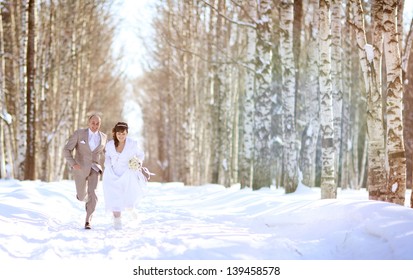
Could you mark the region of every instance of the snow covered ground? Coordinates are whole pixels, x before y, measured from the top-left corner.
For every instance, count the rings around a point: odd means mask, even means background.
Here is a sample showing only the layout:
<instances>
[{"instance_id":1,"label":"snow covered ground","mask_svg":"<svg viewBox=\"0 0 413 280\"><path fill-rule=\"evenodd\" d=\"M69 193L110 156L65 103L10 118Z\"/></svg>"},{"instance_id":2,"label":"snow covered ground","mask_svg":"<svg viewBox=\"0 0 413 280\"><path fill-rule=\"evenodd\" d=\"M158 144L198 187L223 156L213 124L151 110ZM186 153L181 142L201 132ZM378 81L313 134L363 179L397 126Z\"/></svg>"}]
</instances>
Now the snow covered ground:
<instances>
[{"instance_id":1,"label":"snow covered ground","mask_svg":"<svg viewBox=\"0 0 413 280\"><path fill-rule=\"evenodd\" d=\"M93 218L92 230L84 230L84 204L75 199L74 181L53 182L0 180L0 262L16 260L75 260L99 261L172 260L225 260L229 261L256 260L413 260L413 210L408 207L382 202L368 200L367 190L339 190L337 200L320 200L320 189L300 185L295 194L285 194L283 189L241 190L237 187L227 188L217 185L185 186L181 183L149 183L146 197L142 201L135 217L131 211L123 214L123 230L113 230L111 215L104 210L103 190L100 183L98 188L99 202ZM408 202L411 196L409 190L406 195Z\"/></svg>"}]
</instances>

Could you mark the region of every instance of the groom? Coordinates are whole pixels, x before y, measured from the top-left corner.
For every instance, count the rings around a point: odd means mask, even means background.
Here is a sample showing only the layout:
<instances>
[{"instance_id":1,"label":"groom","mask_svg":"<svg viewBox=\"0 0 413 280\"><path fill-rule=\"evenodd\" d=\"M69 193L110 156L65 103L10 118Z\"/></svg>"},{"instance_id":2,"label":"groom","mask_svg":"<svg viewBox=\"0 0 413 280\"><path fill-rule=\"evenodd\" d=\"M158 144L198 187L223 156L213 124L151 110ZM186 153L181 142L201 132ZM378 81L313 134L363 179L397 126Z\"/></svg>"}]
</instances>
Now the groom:
<instances>
[{"instance_id":1,"label":"groom","mask_svg":"<svg viewBox=\"0 0 413 280\"><path fill-rule=\"evenodd\" d=\"M89 117L88 128L76 130L70 137L63 150L63 154L66 159L68 164L72 171L76 187L77 197L78 200L86 202L86 212L85 229L91 229L91 218L96 208L97 200L96 190L99 179L99 175L103 173L104 154L104 150L107 140L107 135L99 131L101 123L101 118L97 115L93 115ZM73 152L75 149L75 154L73 157Z\"/></svg>"}]
</instances>

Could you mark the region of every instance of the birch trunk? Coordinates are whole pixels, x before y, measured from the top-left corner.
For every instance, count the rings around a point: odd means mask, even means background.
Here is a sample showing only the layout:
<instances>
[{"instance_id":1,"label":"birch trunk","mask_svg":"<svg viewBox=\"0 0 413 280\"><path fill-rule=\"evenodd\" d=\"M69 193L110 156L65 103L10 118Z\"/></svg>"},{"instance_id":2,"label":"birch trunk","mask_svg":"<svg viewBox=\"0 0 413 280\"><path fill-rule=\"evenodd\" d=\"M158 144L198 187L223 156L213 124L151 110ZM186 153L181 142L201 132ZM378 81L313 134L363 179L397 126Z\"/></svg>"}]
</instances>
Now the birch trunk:
<instances>
[{"instance_id":1,"label":"birch trunk","mask_svg":"<svg viewBox=\"0 0 413 280\"><path fill-rule=\"evenodd\" d=\"M368 112L367 116L368 138L368 156L369 160L368 167L368 174L367 185L370 199L380 200L381 194L385 188L386 183L385 154L384 130L382 112L382 98L381 89L375 77L380 74L381 67L376 68L373 59L368 60L366 51L373 55L373 49L367 45L362 5L360 0L352 0L351 2L354 18L356 38L357 45L359 52L359 56L364 79L367 98L367 106ZM376 38L377 42L377 46L376 50L379 50L380 39ZM380 54L376 53L374 57L380 60Z\"/></svg>"},{"instance_id":2,"label":"birch trunk","mask_svg":"<svg viewBox=\"0 0 413 280\"><path fill-rule=\"evenodd\" d=\"M383 0L384 49L386 65L386 71L387 87L386 91L387 97L386 103L387 129L387 141L388 173L387 192L386 201L404 205L406 186L406 163L403 132L403 119L402 114L403 106L402 102L403 98L402 70L401 65L401 59L399 45L399 40L397 28L397 12L398 0Z\"/></svg>"},{"instance_id":3,"label":"birch trunk","mask_svg":"<svg viewBox=\"0 0 413 280\"><path fill-rule=\"evenodd\" d=\"M350 172L351 168L350 164L351 160L351 156L350 119L351 117L350 112L350 103L352 90L351 89L351 59L343 59L343 77L342 75L343 82L343 91L342 124L342 144L341 148L342 154L342 162L340 170L340 180L338 184L342 189L346 189L350 187ZM351 46L352 35L350 27L347 23L343 28L343 54L345 58L350 58L352 53ZM351 9L348 3L346 6L345 17L350 19Z\"/></svg>"},{"instance_id":4,"label":"birch trunk","mask_svg":"<svg viewBox=\"0 0 413 280\"><path fill-rule=\"evenodd\" d=\"M80 85L79 87L81 75L80 54L78 49L78 45L79 35L78 35L81 17L80 8L81 1L77 1L73 3L76 12L73 15L73 28L71 36L71 44L70 48L71 52L71 62L74 68L74 72L72 72L72 87L71 92L73 92L73 97L71 98L73 107L72 109L73 115L73 129L75 130L82 126L82 121L80 114L81 98Z\"/></svg>"},{"instance_id":5,"label":"birch trunk","mask_svg":"<svg viewBox=\"0 0 413 280\"><path fill-rule=\"evenodd\" d=\"M226 63L220 63L217 66L217 77L216 82L218 98L217 101L217 105L219 109L218 136L219 140L218 177L218 183L227 187L230 187L231 183L231 174L230 170L231 168L230 164L231 160L230 158L231 152L232 126L231 92L230 91L227 82L228 78L227 75L229 68ZM216 42L219 52L219 61L224 61L226 56L227 48L228 28L222 16L219 16L217 22L217 33ZM218 10L223 13L226 14L225 1L223 0L218 0Z\"/></svg>"},{"instance_id":6,"label":"birch trunk","mask_svg":"<svg viewBox=\"0 0 413 280\"><path fill-rule=\"evenodd\" d=\"M256 46L257 34L255 28L248 28L246 32L247 47L246 48L246 60L245 83L245 94L243 97L242 115L243 125L242 124L243 132L243 144L241 148L240 173L241 187L248 187L252 188L252 184L254 175L254 129L254 114L255 76L255 62ZM247 14L245 17L253 21L257 20L257 7L256 0L249 0L246 5L245 9Z\"/></svg>"},{"instance_id":7,"label":"birch trunk","mask_svg":"<svg viewBox=\"0 0 413 280\"><path fill-rule=\"evenodd\" d=\"M22 111L24 108L21 103L22 99L20 94L25 92L21 90L20 81L20 73L21 67L19 67L20 57L19 53L20 37L20 16L19 2L15 5L3 2L4 9L2 9L3 27L5 32L3 34L5 44L3 46L5 53L11 54L11 56L18 59L9 59L5 65L4 80L5 92L9 93L6 101L6 107L10 116L10 120L4 128L5 134L5 140L8 139L5 151L7 155L9 170L9 177L22 179L23 169L25 139L25 135L19 133L24 132L25 127L20 128L20 121L25 118L21 118L25 115ZM7 80L12 81L7 84ZM6 42L10 42L10 44L6 44ZM2 59L6 59L5 55Z\"/></svg>"},{"instance_id":8,"label":"birch trunk","mask_svg":"<svg viewBox=\"0 0 413 280\"><path fill-rule=\"evenodd\" d=\"M17 121L13 127L16 137L17 143L15 167L16 174L18 179L24 179L24 166L27 141L27 127L26 110L27 106L26 89L26 64L27 42L27 0L23 0L19 1L13 9L17 20L16 28L18 31L16 37L16 51L19 62L15 69L16 71L16 89L18 92L18 98L16 108Z\"/></svg>"},{"instance_id":9,"label":"birch trunk","mask_svg":"<svg viewBox=\"0 0 413 280\"><path fill-rule=\"evenodd\" d=\"M321 159L322 163L321 178L321 198L336 198L337 192L335 177L334 135L333 111L333 105L331 73L331 43L330 20L330 0L320 0L320 27L319 38L320 60L320 65L319 69L320 73L319 81L320 85L320 94L321 98L320 109L320 120L322 135L321 146L322 152Z\"/></svg>"},{"instance_id":10,"label":"birch trunk","mask_svg":"<svg viewBox=\"0 0 413 280\"><path fill-rule=\"evenodd\" d=\"M282 121L283 123L283 141L284 145L283 149L284 173L284 185L286 193L291 193L296 190L298 181L296 141L295 116L295 67L293 49L293 30L294 8L294 2L291 0L281 0L280 25L281 36L280 39L280 54L282 65L282 93L283 115Z\"/></svg>"},{"instance_id":11,"label":"birch trunk","mask_svg":"<svg viewBox=\"0 0 413 280\"><path fill-rule=\"evenodd\" d=\"M270 147L271 131L271 98L272 94L271 83L271 67L272 51L270 38L271 30L270 17L271 19L271 0L261 0L259 6L259 19L257 27L257 56L258 60L256 64L257 74L256 72L257 94L255 100L255 127L254 131L255 137L254 168L253 189L259 189L263 187L269 187L271 184L271 161L270 157L271 151Z\"/></svg>"},{"instance_id":12,"label":"birch trunk","mask_svg":"<svg viewBox=\"0 0 413 280\"><path fill-rule=\"evenodd\" d=\"M353 128L351 132L350 140L351 138L353 148L350 155L351 159L350 185L352 189L357 189L359 185L360 172L359 163L359 148L360 143L359 138L361 124L360 117L358 112L358 108L354 109L352 113L352 121ZM352 104L357 104L357 107L361 106L358 101L356 94L352 94L351 97Z\"/></svg>"},{"instance_id":13,"label":"birch trunk","mask_svg":"<svg viewBox=\"0 0 413 280\"><path fill-rule=\"evenodd\" d=\"M27 56L27 91L26 95L27 101L26 113L27 121L27 137L24 179L27 180L35 180L36 178L35 166L36 158L35 156L36 152L36 109L35 86L35 68L36 63L35 56L36 58L35 43L35 4L36 6L35 0L29 0L28 9L28 33Z\"/></svg>"},{"instance_id":14,"label":"birch trunk","mask_svg":"<svg viewBox=\"0 0 413 280\"><path fill-rule=\"evenodd\" d=\"M208 75L208 81L206 90L205 103L208 104L207 109L207 114L206 125L204 135L205 139L204 148L207 155L206 170L206 178L207 182L213 182L215 174L214 175L215 167L215 150L211 149L211 147L215 142L214 137L215 133L214 129L215 127L215 123L214 121L215 117L213 103L214 105L214 83L213 70L214 68L213 63L207 63ZM209 32L206 37L207 43L207 57L208 61L213 61L214 57L214 47L209 43L214 41L214 32ZM214 13L209 12L208 23L208 30L214 30L214 25L216 22L216 17Z\"/></svg>"},{"instance_id":15,"label":"birch trunk","mask_svg":"<svg viewBox=\"0 0 413 280\"><path fill-rule=\"evenodd\" d=\"M412 166L413 154L413 127L408 124L413 123L413 107L412 109L413 100L412 96L408 94L404 94L403 98L404 104L403 116L404 128L404 135L406 155L406 187L412 186L413 164ZM411 52L411 48L413 41L413 18L406 39L402 57L402 71L404 88L404 92L408 93L410 89L409 78L408 67L409 57Z\"/></svg>"},{"instance_id":16,"label":"birch trunk","mask_svg":"<svg viewBox=\"0 0 413 280\"><path fill-rule=\"evenodd\" d=\"M93 96L93 91L88 86L91 80L91 76L88 72L88 68L90 68L90 63L87 58L87 54L88 50L87 45L87 41L90 40L90 34L88 34L87 29L93 25L92 16L85 16L88 14L93 16L93 11L89 10L91 5L88 5L82 1L79 1L81 5L79 9L78 13L80 17L79 22L79 30L75 33L78 33L77 40L77 56L78 70L76 88L80 95L78 108L79 112L79 126L83 125L84 120L88 119L87 105L91 103L91 99ZM89 114L93 112L89 112Z\"/></svg>"},{"instance_id":17,"label":"birch trunk","mask_svg":"<svg viewBox=\"0 0 413 280\"><path fill-rule=\"evenodd\" d=\"M342 117L343 95L343 90L342 81L343 81L342 64L342 0L332 0L331 9L331 22L332 44L331 51L332 65L331 69L332 79L333 110L334 126L335 165L335 170L336 182L339 183L341 178L342 152L341 148L342 144Z\"/></svg>"},{"instance_id":18,"label":"birch trunk","mask_svg":"<svg viewBox=\"0 0 413 280\"><path fill-rule=\"evenodd\" d=\"M240 129L240 111L239 107L240 101L240 93L244 83L242 80L243 78L240 70L235 67L233 69L233 82L232 98L230 105L233 111L232 116L231 133L232 137L231 142L231 156L230 154L231 166L230 170L231 182L230 180L231 185L239 182L239 161L240 141L240 137L239 133ZM238 36L237 42L241 42L242 34L237 30Z\"/></svg>"},{"instance_id":19,"label":"birch trunk","mask_svg":"<svg viewBox=\"0 0 413 280\"><path fill-rule=\"evenodd\" d=\"M5 92L5 72L4 51L4 47L3 26L2 13L0 13L0 178L7 178L6 161L6 153L4 149L6 143L4 135L5 135L5 129L4 129L6 121L5 116L7 113L6 107ZM4 8L0 6L0 9Z\"/></svg>"},{"instance_id":20,"label":"birch trunk","mask_svg":"<svg viewBox=\"0 0 413 280\"><path fill-rule=\"evenodd\" d=\"M177 86L178 90L174 93L175 99L180 101L174 103L175 118L174 122L176 127L176 149L174 155L176 170L176 175L175 175L178 180L183 180L184 183L186 183L186 173L187 163L185 163L186 156L181 152L180 154L179 151L185 151L185 139L186 129L184 125L185 121L185 111L188 110L185 103L185 96L186 92L185 85L185 79L183 69L183 58L182 54L176 59L177 67L179 64L180 71L177 71L177 78L179 82ZM183 11L183 3L179 2L176 4L178 7L178 11ZM182 15L179 15L179 19L175 16L174 21L175 25L182 19ZM183 32L182 22L178 28L182 32ZM184 41L181 41L180 44L184 44ZM177 28L176 26L173 28Z\"/></svg>"},{"instance_id":21,"label":"birch trunk","mask_svg":"<svg viewBox=\"0 0 413 280\"><path fill-rule=\"evenodd\" d=\"M158 99L158 103L166 103L167 111L164 112L166 116L165 122L163 125L165 130L165 134L170 133L177 135L177 127L173 125L176 113L174 106L175 95L174 88L174 83L173 66L176 64L174 58L170 53L172 52L170 46L163 51L168 54L164 61L164 69L165 73L163 79L165 83L163 89L165 92L163 100L159 94ZM164 144L165 146L163 150L159 150L160 154L164 149L166 153L166 159L160 162L161 167L164 171L166 181L175 181L177 165L175 161L174 153L178 150L176 147L177 141L177 137L173 137L166 137ZM174 19L173 13L168 13L166 17L166 26L165 26L167 34L171 33L173 29ZM167 6L170 10L174 10L170 1L167 1ZM145 138L151 137L149 132L145 129L146 133ZM150 126L149 122L151 118L146 121ZM162 118L158 121L162 123ZM163 90L158 93L162 94ZM162 156L158 158L162 160Z\"/></svg>"},{"instance_id":22,"label":"birch trunk","mask_svg":"<svg viewBox=\"0 0 413 280\"><path fill-rule=\"evenodd\" d=\"M192 83L191 74L193 70L191 54L185 51L182 53L183 81L183 107L181 112L183 116L183 128L184 154L185 156L182 163L184 177L184 182L187 184L192 184L192 180L193 176L192 172L194 163L194 159L193 134L193 106L191 97L193 88L192 87ZM182 28L183 32L182 41L182 46L184 50L191 50L191 35L192 20L191 16L192 6L189 1L185 1L183 5Z\"/></svg>"},{"instance_id":23,"label":"birch trunk","mask_svg":"<svg viewBox=\"0 0 413 280\"><path fill-rule=\"evenodd\" d=\"M53 118L54 114L49 109L49 98L52 94L49 94L49 86L53 83L47 79L50 77L50 67L51 49L52 23L52 12L53 0L49 9L40 9L39 14L38 25L41 32L38 33L37 47L38 53L37 61L39 66L37 71L39 79L38 85L36 91L40 93L38 112L39 130L39 137L40 141L39 146L39 155L37 158L36 166L38 166L38 176L41 181L49 181L49 177L54 173L54 168L56 165L49 165L49 154L52 158L54 153L49 153L49 137L52 133ZM56 106L54 109L58 109Z\"/></svg>"},{"instance_id":24,"label":"birch trunk","mask_svg":"<svg viewBox=\"0 0 413 280\"><path fill-rule=\"evenodd\" d=\"M413 156L413 128L407 124L412 123L413 119L413 114L412 109L413 99L411 95L405 93L404 97L405 104L404 111L404 117L405 131L404 131L406 150L406 170L407 174L406 179L406 186L412 186L413 179L412 178L413 166L412 162ZM411 91L412 84L411 79L408 78L412 76L411 71L408 75L408 69L411 69L409 63L409 58L412 51L413 37L413 19L412 19L409 30L408 35L406 39L405 46L402 59L402 66L405 89L406 93ZM413 191L410 198L410 207L413 208Z\"/></svg>"},{"instance_id":25,"label":"birch trunk","mask_svg":"<svg viewBox=\"0 0 413 280\"><path fill-rule=\"evenodd\" d=\"M319 101L318 60L319 56L318 49L318 26L319 22L318 15L318 0L311 0L309 4L310 22L309 39L308 46L306 49L307 53L306 64L308 72L304 93L306 94L306 99L305 112L307 112L307 117L308 121L304 130L302 137L300 167L302 174L302 181L305 186L316 186L316 169L317 165L316 161L317 141L319 134L319 129L320 125L319 120L319 110L320 106Z\"/></svg>"}]
</instances>

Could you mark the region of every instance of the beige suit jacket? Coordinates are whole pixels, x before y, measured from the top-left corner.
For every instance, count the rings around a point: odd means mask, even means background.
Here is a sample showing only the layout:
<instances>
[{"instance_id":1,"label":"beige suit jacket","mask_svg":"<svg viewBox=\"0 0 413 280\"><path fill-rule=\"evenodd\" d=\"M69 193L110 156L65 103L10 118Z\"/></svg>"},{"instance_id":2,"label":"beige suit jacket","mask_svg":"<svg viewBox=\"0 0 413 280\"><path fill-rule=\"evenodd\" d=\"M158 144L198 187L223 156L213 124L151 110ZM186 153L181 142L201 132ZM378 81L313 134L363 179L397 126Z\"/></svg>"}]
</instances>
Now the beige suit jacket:
<instances>
[{"instance_id":1,"label":"beige suit jacket","mask_svg":"<svg viewBox=\"0 0 413 280\"><path fill-rule=\"evenodd\" d=\"M79 129L73 133L64 147L63 154L68 164L72 168L75 164L79 164L81 168L80 172L74 172L74 176L78 176L87 177L89 174L92 167L97 167L100 172L103 172L104 156L104 151L107 140L107 135L99 131L100 139L100 144L92 152L89 146L89 139L88 128L84 129ZM72 154L75 149L75 155Z\"/></svg>"}]
</instances>

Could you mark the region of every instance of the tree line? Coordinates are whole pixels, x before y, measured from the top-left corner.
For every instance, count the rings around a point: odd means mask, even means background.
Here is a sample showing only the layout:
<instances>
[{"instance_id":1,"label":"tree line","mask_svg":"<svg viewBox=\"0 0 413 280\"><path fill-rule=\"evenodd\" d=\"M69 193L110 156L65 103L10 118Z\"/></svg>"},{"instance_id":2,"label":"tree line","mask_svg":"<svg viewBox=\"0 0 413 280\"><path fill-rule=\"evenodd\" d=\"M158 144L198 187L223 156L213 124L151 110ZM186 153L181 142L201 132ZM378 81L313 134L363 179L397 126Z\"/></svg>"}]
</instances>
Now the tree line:
<instances>
[{"instance_id":1,"label":"tree line","mask_svg":"<svg viewBox=\"0 0 413 280\"><path fill-rule=\"evenodd\" d=\"M113 56L112 49L116 25L111 12L112 0L78 0L74 1L54 0L45 1L37 0L1 0L0 5L1 10L0 25L0 171L1 178L13 177L18 179L51 181L67 178L67 169L62 154L62 149L68 137L74 130L87 124L87 116L93 113L102 113L103 129L110 132L110 126L121 118L123 100L119 97L124 90L123 75L117 67L117 58Z\"/></svg>"},{"instance_id":2,"label":"tree line","mask_svg":"<svg viewBox=\"0 0 413 280\"><path fill-rule=\"evenodd\" d=\"M238 183L243 187L258 189L272 185L285 188L286 193L294 192L300 182L308 186L321 186L322 198L336 198L338 187L357 189L366 185L371 199L404 204L406 189L412 185L412 149L413 145L411 119L412 65L411 61L412 27L404 29L403 15L404 0L260 0L163 0L156 3L152 24L154 32L148 48L148 57L144 75L135 81L135 89L145 93L139 96L144 116L144 130L145 146L149 162L164 181L183 181L189 185L215 183L227 186Z\"/></svg>"},{"instance_id":3,"label":"tree line","mask_svg":"<svg viewBox=\"0 0 413 280\"><path fill-rule=\"evenodd\" d=\"M285 188L286 193L294 192L299 184L321 187L322 198L336 198L338 187L357 189L366 185L371 199L403 204L407 187L411 187L413 138L411 105L412 77L411 49L412 41L412 24L403 22L404 1L396 0L164 0L156 2L152 25L154 33L152 38L145 38L149 54L144 74L134 81L136 96L143 109L146 162L160 181L182 181L188 185L215 183L227 186L237 183L255 190L272 185ZM113 123L122 118L126 79L118 67L118 58L113 56L112 48L117 25L111 13L115 1L105 0L48 1L32 0L1 0L0 9L0 176L20 179L53 181L68 177L61 149L72 131L86 124L87 116L92 113L102 113L102 130L109 133Z\"/></svg>"}]
</instances>

